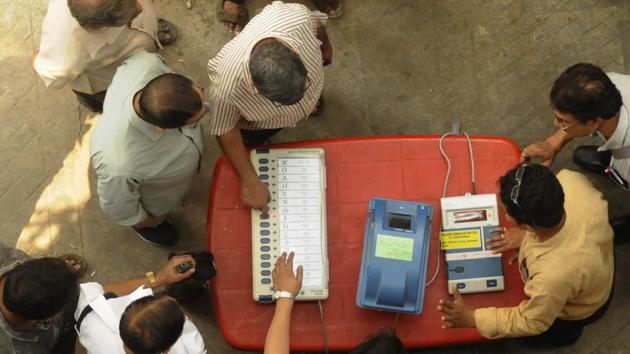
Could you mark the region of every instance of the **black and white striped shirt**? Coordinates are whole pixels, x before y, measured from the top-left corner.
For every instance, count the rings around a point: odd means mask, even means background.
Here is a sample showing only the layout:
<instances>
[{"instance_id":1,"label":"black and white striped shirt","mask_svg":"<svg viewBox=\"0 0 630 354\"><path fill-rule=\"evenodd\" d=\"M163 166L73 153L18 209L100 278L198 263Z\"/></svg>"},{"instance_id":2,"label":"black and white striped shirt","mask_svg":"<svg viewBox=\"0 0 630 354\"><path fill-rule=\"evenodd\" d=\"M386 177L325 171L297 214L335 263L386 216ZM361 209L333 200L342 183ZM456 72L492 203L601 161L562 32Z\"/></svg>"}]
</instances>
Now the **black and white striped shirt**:
<instances>
[{"instance_id":1,"label":"black and white striped shirt","mask_svg":"<svg viewBox=\"0 0 630 354\"><path fill-rule=\"evenodd\" d=\"M214 135L223 135L237 126L243 129L256 130L296 126L297 122L308 117L315 107L323 89L324 77L322 61L321 43L316 36L317 27L325 25L328 16L320 12L310 10L302 4L286 4L280 1L276 1L264 8L260 14L251 19L242 32L223 47L216 57L208 61L208 72L211 82L209 95L212 105L210 112L210 133ZM257 42L266 38L275 38L296 51L307 69L309 85L302 99L294 105L276 107L273 102L257 92L250 75L248 63L251 51Z\"/></svg>"}]
</instances>

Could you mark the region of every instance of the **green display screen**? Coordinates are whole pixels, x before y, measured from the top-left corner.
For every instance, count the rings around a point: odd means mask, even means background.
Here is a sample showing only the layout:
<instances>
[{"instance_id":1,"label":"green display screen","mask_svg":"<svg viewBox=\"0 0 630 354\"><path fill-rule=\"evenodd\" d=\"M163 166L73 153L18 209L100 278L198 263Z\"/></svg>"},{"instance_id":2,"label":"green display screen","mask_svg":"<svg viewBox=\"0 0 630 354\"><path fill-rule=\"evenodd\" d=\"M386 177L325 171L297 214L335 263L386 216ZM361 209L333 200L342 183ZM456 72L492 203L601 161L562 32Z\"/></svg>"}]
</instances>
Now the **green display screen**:
<instances>
[{"instance_id":1,"label":"green display screen","mask_svg":"<svg viewBox=\"0 0 630 354\"><path fill-rule=\"evenodd\" d=\"M378 257L397 260L407 261L411 261L413 257L413 252L414 240L410 238L400 237L381 234L377 234L375 256Z\"/></svg>"}]
</instances>

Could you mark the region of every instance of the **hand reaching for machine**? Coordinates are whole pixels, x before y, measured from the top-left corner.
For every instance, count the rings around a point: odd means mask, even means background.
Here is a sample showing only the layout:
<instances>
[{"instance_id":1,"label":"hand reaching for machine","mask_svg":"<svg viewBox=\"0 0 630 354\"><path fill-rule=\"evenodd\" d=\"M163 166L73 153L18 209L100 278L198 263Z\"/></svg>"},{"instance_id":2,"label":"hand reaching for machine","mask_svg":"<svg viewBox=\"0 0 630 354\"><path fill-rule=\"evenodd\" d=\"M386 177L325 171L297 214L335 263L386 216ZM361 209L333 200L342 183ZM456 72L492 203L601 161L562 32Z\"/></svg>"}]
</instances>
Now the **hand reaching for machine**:
<instances>
[{"instance_id":1,"label":"hand reaching for machine","mask_svg":"<svg viewBox=\"0 0 630 354\"><path fill-rule=\"evenodd\" d=\"M442 322L442 329L469 327L475 327L474 311L466 307L463 299L456 286L453 289L453 300L439 300L438 310L444 314L441 318Z\"/></svg>"},{"instance_id":2,"label":"hand reaching for machine","mask_svg":"<svg viewBox=\"0 0 630 354\"><path fill-rule=\"evenodd\" d=\"M520 163L524 163L528 162L532 159L536 159L540 160L540 164L545 166L549 168L557 156L558 150L554 149L550 143L545 141L546 142L539 142L533 143L529 145L522 151L520 159Z\"/></svg>"},{"instance_id":3,"label":"hand reaching for machine","mask_svg":"<svg viewBox=\"0 0 630 354\"><path fill-rule=\"evenodd\" d=\"M247 181L242 181L241 186L241 200L247 207L260 210L264 213L268 213L268 208L267 204L270 199L270 194L267 185L262 182L257 178L252 179Z\"/></svg>"},{"instance_id":4,"label":"hand reaching for machine","mask_svg":"<svg viewBox=\"0 0 630 354\"><path fill-rule=\"evenodd\" d=\"M498 253L520 248L522 242L525 236L525 231L518 228L497 227L492 229L491 232L500 234L499 235L486 239L486 248L493 250L493 253Z\"/></svg>"},{"instance_id":5,"label":"hand reaching for machine","mask_svg":"<svg viewBox=\"0 0 630 354\"><path fill-rule=\"evenodd\" d=\"M297 269L297 271L294 275L293 264L294 252L289 253L288 260L286 252L283 252L281 256L277 258L274 269L272 273L273 289L277 291L285 291L290 292L293 296L297 295L301 288L303 277L303 268L300 264Z\"/></svg>"}]
</instances>

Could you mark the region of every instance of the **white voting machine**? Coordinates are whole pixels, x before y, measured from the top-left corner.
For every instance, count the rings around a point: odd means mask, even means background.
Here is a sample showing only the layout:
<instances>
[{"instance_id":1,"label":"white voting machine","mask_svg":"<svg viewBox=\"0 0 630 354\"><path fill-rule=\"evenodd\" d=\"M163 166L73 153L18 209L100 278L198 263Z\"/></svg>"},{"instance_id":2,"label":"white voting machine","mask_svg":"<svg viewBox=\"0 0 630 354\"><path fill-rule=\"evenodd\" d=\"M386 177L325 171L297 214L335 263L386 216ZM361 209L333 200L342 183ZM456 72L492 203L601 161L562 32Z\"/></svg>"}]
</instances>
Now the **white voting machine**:
<instances>
[{"instance_id":1,"label":"white voting machine","mask_svg":"<svg viewBox=\"0 0 630 354\"><path fill-rule=\"evenodd\" d=\"M277 257L283 252L295 252L294 271L298 265L302 265L304 274L302 288L295 300L319 300L328 298L328 268L326 222L326 189L324 155L323 148L297 148L295 149L256 149L251 151L250 159L260 179L268 185L271 196L268 214L264 215L260 211L252 209L252 249L253 299L258 302L273 302L273 295L271 274Z\"/></svg>"}]
</instances>

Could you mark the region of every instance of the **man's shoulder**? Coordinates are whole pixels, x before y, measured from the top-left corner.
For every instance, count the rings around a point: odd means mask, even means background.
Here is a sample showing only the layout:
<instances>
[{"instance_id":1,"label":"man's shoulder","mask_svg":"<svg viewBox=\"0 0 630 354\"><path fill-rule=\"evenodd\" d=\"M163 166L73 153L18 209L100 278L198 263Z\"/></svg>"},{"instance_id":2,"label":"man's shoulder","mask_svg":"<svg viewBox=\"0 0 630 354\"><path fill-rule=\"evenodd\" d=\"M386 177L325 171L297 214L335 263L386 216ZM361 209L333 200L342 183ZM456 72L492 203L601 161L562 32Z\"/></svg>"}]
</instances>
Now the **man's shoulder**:
<instances>
[{"instance_id":1,"label":"man's shoulder","mask_svg":"<svg viewBox=\"0 0 630 354\"><path fill-rule=\"evenodd\" d=\"M0 243L0 276L10 270L16 265L20 262L23 262L31 259L32 258L22 251L18 249L4 245L3 243Z\"/></svg>"},{"instance_id":2,"label":"man's shoulder","mask_svg":"<svg viewBox=\"0 0 630 354\"><path fill-rule=\"evenodd\" d=\"M310 26L311 10L304 5L295 3L284 3L280 1L276 1L264 7L262 11L250 21L247 27L243 30L243 34L269 32L278 32L289 33L305 25Z\"/></svg>"},{"instance_id":3,"label":"man's shoulder","mask_svg":"<svg viewBox=\"0 0 630 354\"><path fill-rule=\"evenodd\" d=\"M578 213L583 213L590 216L586 221L592 221L601 217L607 219L607 203L600 191L595 188L590 180L584 175L578 172L564 169L557 173L557 177L563 189L565 198L565 208Z\"/></svg>"},{"instance_id":4,"label":"man's shoulder","mask_svg":"<svg viewBox=\"0 0 630 354\"><path fill-rule=\"evenodd\" d=\"M162 57L156 53L150 53L146 51L141 51L131 56L122 63L118 68L114 77L114 80L118 79L142 81L149 82L152 78L172 71L167 67Z\"/></svg>"},{"instance_id":5,"label":"man's shoulder","mask_svg":"<svg viewBox=\"0 0 630 354\"><path fill-rule=\"evenodd\" d=\"M559 171L556 175L557 178L563 188L565 194L570 191L575 189L580 190L588 190L598 192L587 177L581 173L573 170L564 169Z\"/></svg>"},{"instance_id":6,"label":"man's shoulder","mask_svg":"<svg viewBox=\"0 0 630 354\"><path fill-rule=\"evenodd\" d=\"M630 95L630 75L614 72L607 72L606 74L621 93L623 97L625 95Z\"/></svg>"}]
</instances>

